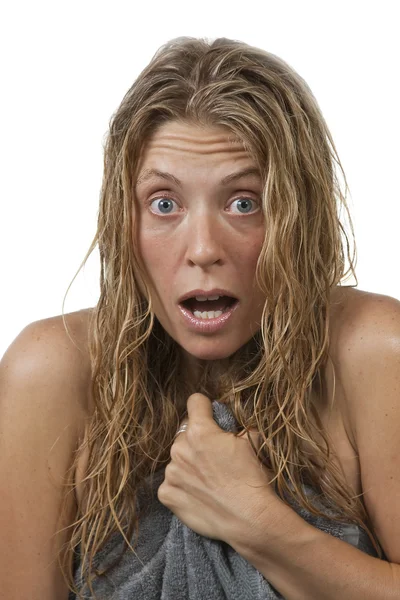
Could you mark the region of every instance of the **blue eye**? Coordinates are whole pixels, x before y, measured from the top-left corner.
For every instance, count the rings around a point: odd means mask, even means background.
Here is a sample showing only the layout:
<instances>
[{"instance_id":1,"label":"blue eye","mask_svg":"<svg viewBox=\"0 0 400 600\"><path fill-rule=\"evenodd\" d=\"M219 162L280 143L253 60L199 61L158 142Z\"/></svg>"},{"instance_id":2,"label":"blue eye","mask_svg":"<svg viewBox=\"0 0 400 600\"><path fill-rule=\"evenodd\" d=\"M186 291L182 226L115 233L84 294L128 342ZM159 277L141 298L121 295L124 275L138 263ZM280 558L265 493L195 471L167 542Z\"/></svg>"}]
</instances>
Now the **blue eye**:
<instances>
[{"instance_id":1,"label":"blue eye","mask_svg":"<svg viewBox=\"0 0 400 600\"><path fill-rule=\"evenodd\" d=\"M165 197L163 198L154 199L150 204L151 208L156 202L157 209L161 212L152 211L157 213L158 214L168 214L172 212L174 200Z\"/></svg>"},{"instance_id":2,"label":"blue eye","mask_svg":"<svg viewBox=\"0 0 400 600\"><path fill-rule=\"evenodd\" d=\"M176 203L173 199L166 197L159 197L150 201L149 205L153 213L157 215L164 215L173 214L174 210L174 204L176 207ZM230 204L230 211L232 206L236 205L237 210L233 211L237 214L246 214L256 212L259 210L259 205L254 199L245 197L239 197Z\"/></svg>"},{"instance_id":3,"label":"blue eye","mask_svg":"<svg viewBox=\"0 0 400 600\"><path fill-rule=\"evenodd\" d=\"M253 199L249 198L238 198L230 205L233 206L235 202L239 212L242 214L246 214L253 211L253 205L257 203Z\"/></svg>"}]
</instances>

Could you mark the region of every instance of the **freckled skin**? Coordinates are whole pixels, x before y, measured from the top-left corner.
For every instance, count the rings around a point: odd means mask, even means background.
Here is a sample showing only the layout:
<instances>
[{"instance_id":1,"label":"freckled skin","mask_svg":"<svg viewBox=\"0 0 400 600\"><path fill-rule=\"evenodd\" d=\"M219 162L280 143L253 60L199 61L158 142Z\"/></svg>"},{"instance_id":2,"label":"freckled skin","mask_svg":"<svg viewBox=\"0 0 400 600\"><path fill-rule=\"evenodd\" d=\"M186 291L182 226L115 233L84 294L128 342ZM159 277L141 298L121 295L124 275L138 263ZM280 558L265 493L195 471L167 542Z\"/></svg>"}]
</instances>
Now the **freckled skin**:
<instances>
[{"instance_id":1,"label":"freckled skin","mask_svg":"<svg viewBox=\"0 0 400 600\"><path fill-rule=\"evenodd\" d=\"M227 358L248 341L259 328L264 300L262 293L255 285L254 279L257 261L265 235L265 224L261 206L262 183L258 175L248 175L224 185L219 182L226 176L256 165L239 140L234 140L231 132L223 127L202 128L196 125L170 122L158 129L143 150L135 193L139 216L139 249L148 274L155 314L165 330L184 350L189 363L193 365L197 359L214 360ZM240 304L227 325L220 331L212 334L194 333L188 330L178 309L178 300L183 294L197 288L204 289L223 288L239 299ZM168 172L180 180L181 185L157 176L141 181L143 174L149 169ZM167 206L172 210L168 214L160 213L159 199L173 199ZM243 206L237 199L254 199L250 212L243 214Z\"/></svg>"}]
</instances>

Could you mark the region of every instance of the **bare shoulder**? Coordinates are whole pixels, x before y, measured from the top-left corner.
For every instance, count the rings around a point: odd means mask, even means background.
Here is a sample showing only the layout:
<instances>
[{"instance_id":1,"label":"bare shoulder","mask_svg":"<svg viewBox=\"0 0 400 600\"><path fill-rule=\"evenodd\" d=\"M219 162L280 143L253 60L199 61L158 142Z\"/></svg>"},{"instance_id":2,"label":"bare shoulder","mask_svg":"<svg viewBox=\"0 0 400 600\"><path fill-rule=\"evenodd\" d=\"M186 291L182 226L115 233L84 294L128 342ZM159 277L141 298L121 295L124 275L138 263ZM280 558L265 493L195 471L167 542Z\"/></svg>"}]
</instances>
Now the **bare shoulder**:
<instances>
[{"instance_id":1,"label":"bare shoulder","mask_svg":"<svg viewBox=\"0 0 400 600\"><path fill-rule=\"evenodd\" d=\"M26 326L7 349L1 362L2 378L23 381L35 379L36 386L40 380L42 387L50 387L55 383L80 392L76 397L76 405L81 405L79 409L84 409L87 401L86 389L90 382L90 364L88 350L88 324L92 309L82 310L36 321Z\"/></svg>"},{"instance_id":2,"label":"bare shoulder","mask_svg":"<svg viewBox=\"0 0 400 600\"><path fill-rule=\"evenodd\" d=\"M357 291L346 292L342 302L338 304L333 336L335 340L333 356L342 392L340 397L342 413L352 437L352 442L359 464L360 487L366 507L376 532L388 559L394 562L400 562L400 522L398 518L398 508L400 500L400 480L398 475L400 464L400 301L390 296Z\"/></svg>"},{"instance_id":3,"label":"bare shoulder","mask_svg":"<svg viewBox=\"0 0 400 600\"><path fill-rule=\"evenodd\" d=\"M333 296L332 305L331 341L332 351L337 359L343 361L352 354L358 351L363 354L370 354L371 350L375 347L377 342L391 343L396 341L400 316L400 301L391 296L364 291L349 287L338 288Z\"/></svg>"},{"instance_id":4,"label":"bare shoulder","mask_svg":"<svg viewBox=\"0 0 400 600\"><path fill-rule=\"evenodd\" d=\"M26 326L7 349L0 363L0 425L7 435L17 440L24 426L29 430L29 436L36 432L32 442L53 448L55 443L62 458L63 468L72 460L72 454L84 435L85 427L90 410L91 369L88 348L88 327L92 309L82 310L36 321Z\"/></svg>"},{"instance_id":5,"label":"bare shoulder","mask_svg":"<svg viewBox=\"0 0 400 600\"><path fill-rule=\"evenodd\" d=\"M355 401L363 385L368 387L371 383L371 379L376 371L376 365L391 353L395 357L400 349L400 301L390 296L368 292L348 287L337 290L333 298L331 314L330 352L335 368L339 384L343 392L344 405L349 411L359 409L359 402ZM386 367L390 369L390 360Z\"/></svg>"},{"instance_id":6,"label":"bare shoulder","mask_svg":"<svg viewBox=\"0 0 400 600\"><path fill-rule=\"evenodd\" d=\"M6 351L0 363L0 481L1 489L0 513L2 524L2 534L0 542L0 577L3 592L10 600L30 597L34 588L42 600L56 598L67 599L68 593L56 559L59 549L67 540L67 526L75 519L76 497L66 493L74 455L83 432L88 412L88 392L91 376L87 345L87 328L90 310L65 315L65 323L62 316L40 320L25 327ZM62 517L62 508L66 497L67 501Z\"/></svg>"}]
</instances>

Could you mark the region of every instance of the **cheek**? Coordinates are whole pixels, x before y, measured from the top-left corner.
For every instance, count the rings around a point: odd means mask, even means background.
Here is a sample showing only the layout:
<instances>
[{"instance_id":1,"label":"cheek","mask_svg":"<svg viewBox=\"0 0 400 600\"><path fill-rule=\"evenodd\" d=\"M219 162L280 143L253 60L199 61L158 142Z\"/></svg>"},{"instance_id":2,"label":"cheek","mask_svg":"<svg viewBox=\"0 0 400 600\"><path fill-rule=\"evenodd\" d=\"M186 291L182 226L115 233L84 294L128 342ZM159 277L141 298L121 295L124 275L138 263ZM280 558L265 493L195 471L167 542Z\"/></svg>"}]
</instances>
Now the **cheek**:
<instances>
[{"instance_id":1,"label":"cheek","mask_svg":"<svg viewBox=\"0 0 400 600\"><path fill-rule=\"evenodd\" d=\"M161 252L160 245L157 241L147 234L147 232L142 230L138 232L136 240L131 240L144 270L143 276L146 283L142 282L140 277L138 282L141 292L146 298L149 292L153 298L153 303L156 299L153 292L159 285L159 264L164 261L160 256ZM148 292L145 291L146 287L148 288Z\"/></svg>"},{"instance_id":2,"label":"cheek","mask_svg":"<svg viewBox=\"0 0 400 600\"><path fill-rule=\"evenodd\" d=\"M166 260L167 256L163 250L163 244L159 235L158 236L150 229L143 227L138 236L138 248L144 264L149 273Z\"/></svg>"},{"instance_id":3,"label":"cheek","mask_svg":"<svg viewBox=\"0 0 400 600\"><path fill-rule=\"evenodd\" d=\"M144 239L140 246L141 254L146 267L150 269L156 267L160 263L160 259L162 254L161 248L161 244L156 240Z\"/></svg>"},{"instance_id":4,"label":"cheek","mask_svg":"<svg viewBox=\"0 0 400 600\"><path fill-rule=\"evenodd\" d=\"M168 250L165 243L159 236L141 235L139 239L139 248L150 288L156 294L152 294L153 297L154 307L159 307L160 301L162 305L161 298L169 297L171 293L170 285L174 278L174 262L172 249Z\"/></svg>"},{"instance_id":5,"label":"cheek","mask_svg":"<svg viewBox=\"0 0 400 600\"><path fill-rule=\"evenodd\" d=\"M253 236L251 240L247 239L240 247L237 247L237 258L239 264L240 262L241 267L249 276L253 276L255 272L258 259L263 246L264 236Z\"/></svg>"}]
</instances>

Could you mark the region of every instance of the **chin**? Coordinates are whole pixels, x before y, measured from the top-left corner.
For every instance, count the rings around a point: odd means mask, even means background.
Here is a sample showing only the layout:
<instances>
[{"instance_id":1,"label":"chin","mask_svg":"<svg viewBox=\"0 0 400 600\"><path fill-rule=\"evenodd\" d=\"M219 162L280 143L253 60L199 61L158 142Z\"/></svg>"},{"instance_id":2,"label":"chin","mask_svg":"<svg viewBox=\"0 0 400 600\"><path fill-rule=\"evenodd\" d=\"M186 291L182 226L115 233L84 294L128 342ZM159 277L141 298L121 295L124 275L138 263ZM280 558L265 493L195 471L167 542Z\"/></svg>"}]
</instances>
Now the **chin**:
<instances>
[{"instance_id":1,"label":"chin","mask_svg":"<svg viewBox=\"0 0 400 600\"><path fill-rule=\"evenodd\" d=\"M192 357L198 360L205 361L214 361L223 360L228 358L234 354L234 352L224 353L207 352L201 353L196 353L185 351Z\"/></svg>"},{"instance_id":2,"label":"chin","mask_svg":"<svg viewBox=\"0 0 400 600\"><path fill-rule=\"evenodd\" d=\"M180 344L183 350L194 358L200 360L210 361L227 359L235 353L241 346L235 345L218 344L214 341L210 340L204 344L199 343L195 344Z\"/></svg>"}]
</instances>

